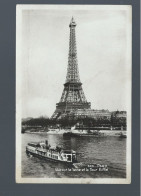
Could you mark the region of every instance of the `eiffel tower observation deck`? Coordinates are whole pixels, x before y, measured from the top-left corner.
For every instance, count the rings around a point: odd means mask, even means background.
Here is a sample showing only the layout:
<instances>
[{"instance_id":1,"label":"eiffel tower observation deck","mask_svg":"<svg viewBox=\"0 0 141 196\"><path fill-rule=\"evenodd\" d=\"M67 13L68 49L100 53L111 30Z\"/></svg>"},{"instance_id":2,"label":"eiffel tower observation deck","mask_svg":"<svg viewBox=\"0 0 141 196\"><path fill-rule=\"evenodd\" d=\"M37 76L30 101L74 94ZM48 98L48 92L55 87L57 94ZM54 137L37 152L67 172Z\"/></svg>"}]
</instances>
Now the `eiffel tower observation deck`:
<instances>
[{"instance_id":1,"label":"eiffel tower observation deck","mask_svg":"<svg viewBox=\"0 0 141 196\"><path fill-rule=\"evenodd\" d=\"M68 65L67 72L66 81L64 85L64 89L59 103L56 104L56 109L53 115L52 116L53 119L60 119L61 117L66 115L72 111L74 112L75 110L80 109L90 109L91 107L91 103L87 101L82 88L82 84L80 80L78 67L77 56L76 40L75 33L76 24L73 18L73 16L69 25L70 29L70 35L69 48Z\"/></svg>"}]
</instances>

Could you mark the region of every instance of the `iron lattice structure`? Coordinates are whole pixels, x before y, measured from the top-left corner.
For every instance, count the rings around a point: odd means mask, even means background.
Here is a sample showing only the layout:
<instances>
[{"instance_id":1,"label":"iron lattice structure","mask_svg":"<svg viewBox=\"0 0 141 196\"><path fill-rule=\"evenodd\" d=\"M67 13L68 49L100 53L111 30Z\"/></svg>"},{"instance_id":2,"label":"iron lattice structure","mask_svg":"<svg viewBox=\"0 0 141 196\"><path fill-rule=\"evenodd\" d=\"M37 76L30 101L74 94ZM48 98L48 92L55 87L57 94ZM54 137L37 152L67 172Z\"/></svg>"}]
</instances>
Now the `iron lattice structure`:
<instances>
[{"instance_id":1,"label":"iron lattice structure","mask_svg":"<svg viewBox=\"0 0 141 196\"><path fill-rule=\"evenodd\" d=\"M80 81L78 66L77 55L76 43L75 30L76 24L73 18L72 18L69 26L70 28L70 35L69 48L68 65L67 72L66 81L64 85L64 89L59 103L56 104L56 109L53 115L51 117L55 119L60 118L77 109L90 109L91 107L91 106L90 102L87 102L87 101L82 88L82 84Z\"/></svg>"}]
</instances>

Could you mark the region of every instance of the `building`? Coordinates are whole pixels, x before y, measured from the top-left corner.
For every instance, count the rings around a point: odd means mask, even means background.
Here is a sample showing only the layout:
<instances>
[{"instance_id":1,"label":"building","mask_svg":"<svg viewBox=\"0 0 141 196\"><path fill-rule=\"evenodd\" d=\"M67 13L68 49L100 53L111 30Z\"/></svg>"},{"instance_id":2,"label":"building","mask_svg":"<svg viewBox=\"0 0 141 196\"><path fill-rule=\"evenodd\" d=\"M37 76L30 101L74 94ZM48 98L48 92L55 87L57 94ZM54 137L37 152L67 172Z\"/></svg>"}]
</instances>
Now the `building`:
<instances>
[{"instance_id":1,"label":"building","mask_svg":"<svg viewBox=\"0 0 141 196\"><path fill-rule=\"evenodd\" d=\"M75 109L77 110L73 110L67 114L69 116L67 117L78 118L85 118L87 117L92 118L97 120L98 119L104 119L111 120L111 112L108 110L103 110L105 109L101 110L87 109ZM66 115L62 116L62 117L66 117L64 116Z\"/></svg>"},{"instance_id":2,"label":"building","mask_svg":"<svg viewBox=\"0 0 141 196\"><path fill-rule=\"evenodd\" d=\"M111 112L111 125L114 127L121 127L121 126L125 128L126 128L127 124L126 126L127 121L126 123L127 117L127 112L125 111L113 111L115 112Z\"/></svg>"},{"instance_id":3,"label":"building","mask_svg":"<svg viewBox=\"0 0 141 196\"><path fill-rule=\"evenodd\" d=\"M68 61L68 65L67 72L66 81L64 85L64 89L59 103L56 104L56 109L52 116L52 119L56 119L61 118L69 113L73 110L80 109L90 109L91 107L91 103L89 102L87 102L85 95L83 91L82 84L80 80L78 67L77 58L76 40L75 36L75 32L76 24L73 18L72 17L70 24L69 23L70 32L69 51Z\"/></svg>"}]
</instances>

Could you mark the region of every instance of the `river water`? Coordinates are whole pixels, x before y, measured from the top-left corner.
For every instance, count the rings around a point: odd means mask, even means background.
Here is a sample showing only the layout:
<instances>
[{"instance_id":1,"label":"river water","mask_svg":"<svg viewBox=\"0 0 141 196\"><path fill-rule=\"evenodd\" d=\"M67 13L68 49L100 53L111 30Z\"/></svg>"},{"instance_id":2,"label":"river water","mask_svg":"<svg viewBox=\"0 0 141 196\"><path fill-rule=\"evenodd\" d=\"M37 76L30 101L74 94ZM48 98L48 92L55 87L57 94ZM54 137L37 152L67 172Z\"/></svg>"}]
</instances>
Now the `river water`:
<instances>
[{"instance_id":1,"label":"river water","mask_svg":"<svg viewBox=\"0 0 141 196\"><path fill-rule=\"evenodd\" d=\"M94 137L85 137L67 138L63 138L63 135L47 135L47 133L26 133L22 135L22 177L26 177L35 178L40 177L45 178L104 178L126 178L126 138L121 138L113 136L96 138ZM61 163L54 163L37 158L33 157L28 157L25 152L25 149L28 142L35 142L44 141L46 138L51 146L62 145L64 149L71 149L75 150L78 154L76 159L81 163L88 165L94 164L107 165L108 171L86 172L72 171L74 172L66 171L57 171L56 168L60 169L64 169L69 167Z\"/></svg>"}]
</instances>

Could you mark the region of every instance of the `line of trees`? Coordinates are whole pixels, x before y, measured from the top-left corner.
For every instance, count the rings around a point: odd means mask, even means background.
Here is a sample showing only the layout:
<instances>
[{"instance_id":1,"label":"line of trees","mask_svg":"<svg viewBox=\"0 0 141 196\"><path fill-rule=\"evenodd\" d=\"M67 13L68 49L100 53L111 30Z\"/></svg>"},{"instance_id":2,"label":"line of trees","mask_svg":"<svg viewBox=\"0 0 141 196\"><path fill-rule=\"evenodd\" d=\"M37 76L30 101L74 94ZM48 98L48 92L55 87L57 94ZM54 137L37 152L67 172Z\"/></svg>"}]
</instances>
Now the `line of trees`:
<instances>
[{"instance_id":1,"label":"line of trees","mask_svg":"<svg viewBox=\"0 0 141 196\"><path fill-rule=\"evenodd\" d=\"M77 119L75 118L68 118L66 117L62 119L57 120L53 119L45 118L46 117L42 117L38 118L34 118L22 121L22 126L35 127L48 127L52 126L54 127L59 126L63 128L65 127L69 127L73 126L77 124L80 126L91 127L122 127L120 126L126 127L126 118L117 118L105 119L107 118L96 119L88 117L82 119L78 117Z\"/></svg>"}]
</instances>

